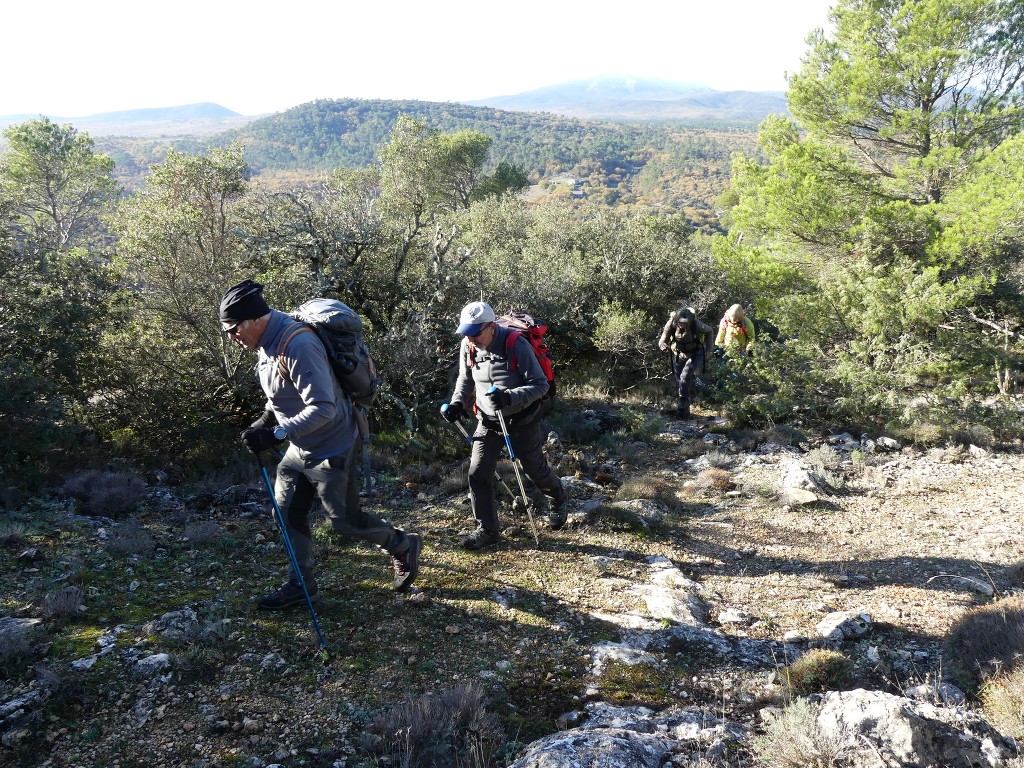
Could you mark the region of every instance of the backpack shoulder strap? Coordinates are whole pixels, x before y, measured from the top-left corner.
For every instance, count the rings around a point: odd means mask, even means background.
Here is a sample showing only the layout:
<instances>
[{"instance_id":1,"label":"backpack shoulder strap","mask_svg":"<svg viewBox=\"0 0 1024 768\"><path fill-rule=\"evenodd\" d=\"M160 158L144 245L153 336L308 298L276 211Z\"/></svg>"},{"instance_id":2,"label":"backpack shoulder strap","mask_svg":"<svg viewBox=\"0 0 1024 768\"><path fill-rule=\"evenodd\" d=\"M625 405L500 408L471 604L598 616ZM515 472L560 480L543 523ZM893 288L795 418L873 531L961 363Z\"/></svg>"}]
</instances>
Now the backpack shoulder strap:
<instances>
[{"instance_id":1,"label":"backpack shoulder strap","mask_svg":"<svg viewBox=\"0 0 1024 768\"><path fill-rule=\"evenodd\" d=\"M509 361L509 371L517 371L518 365L518 360L513 352L515 343L522 334L522 330L510 330L507 336L505 344L506 359Z\"/></svg>"},{"instance_id":2,"label":"backpack shoulder strap","mask_svg":"<svg viewBox=\"0 0 1024 768\"><path fill-rule=\"evenodd\" d=\"M289 379L285 361L285 354L292 339L300 333L307 332L315 333L315 331L303 322L297 322L286 330L278 342L277 347L278 351L276 357L278 364L278 374L283 379Z\"/></svg>"}]
</instances>

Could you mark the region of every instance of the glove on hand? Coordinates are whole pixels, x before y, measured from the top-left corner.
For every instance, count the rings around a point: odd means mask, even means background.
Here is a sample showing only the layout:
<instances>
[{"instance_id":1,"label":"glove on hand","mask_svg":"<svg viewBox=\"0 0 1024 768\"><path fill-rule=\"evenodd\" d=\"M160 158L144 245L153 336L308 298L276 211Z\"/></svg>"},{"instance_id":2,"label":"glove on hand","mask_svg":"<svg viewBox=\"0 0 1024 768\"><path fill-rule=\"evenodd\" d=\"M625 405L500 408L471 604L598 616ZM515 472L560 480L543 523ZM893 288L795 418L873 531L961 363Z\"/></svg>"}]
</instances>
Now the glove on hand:
<instances>
[{"instance_id":1,"label":"glove on hand","mask_svg":"<svg viewBox=\"0 0 1024 768\"><path fill-rule=\"evenodd\" d=\"M284 441L275 438L271 429L264 427L251 428L243 431L241 435L241 441L250 452L256 454L273 447Z\"/></svg>"},{"instance_id":2,"label":"glove on hand","mask_svg":"<svg viewBox=\"0 0 1024 768\"><path fill-rule=\"evenodd\" d=\"M511 396L507 390L497 389L487 392L487 396L491 401L496 410L503 410L511 404Z\"/></svg>"},{"instance_id":3,"label":"glove on hand","mask_svg":"<svg viewBox=\"0 0 1024 768\"><path fill-rule=\"evenodd\" d=\"M466 414L465 408L461 402L456 402L448 404L447 408L443 408L441 412L444 419L450 423L454 423L463 418Z\"/></svg>"},{"instance_id":4,"label":"glove on hand","mask_svg":"<svg viewBox=\"0 0 1024 768\"><path fill-rule=\"evenodd\" d=\"M268 409L263 412L259 418L250 425L251 428L260 428L267 427L272 429L278 423L276 415L273 411Z\"/></svg>"}]
</instances>

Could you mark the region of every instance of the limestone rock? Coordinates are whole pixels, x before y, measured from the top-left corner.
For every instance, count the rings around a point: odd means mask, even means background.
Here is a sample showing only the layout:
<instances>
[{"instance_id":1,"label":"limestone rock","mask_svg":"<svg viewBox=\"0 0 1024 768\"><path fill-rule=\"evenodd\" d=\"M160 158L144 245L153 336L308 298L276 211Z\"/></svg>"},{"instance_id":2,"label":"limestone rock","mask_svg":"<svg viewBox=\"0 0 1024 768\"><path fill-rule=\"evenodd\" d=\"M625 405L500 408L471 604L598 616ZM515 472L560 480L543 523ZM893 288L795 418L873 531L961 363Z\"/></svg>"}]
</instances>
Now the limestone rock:
<instances>
[{"instance_id":1,"label":"limestone rock","mask_svg":"<svg viewBox=\"0 0 1024 768\"><path fill-rule=\"evenodd\" d=\"M899 765L905 768L925 768L929 766L971 766L996 768L1014 754L1010 742L989 725L980 715L958 707L940 707L882 692L859 689L852 691L822 693L817 722L827 736L845 740L856 754L851 755L851 768L876 768L880 763L879 754L886 756L885 764ZM863 750L865 739L874 749Z\"/></svg>"},{"instance_id":2,"label":"limestone rock","mask_svg":"<svg viewBox=\"0 0 1024 768\"><path fill-rule=\"evenodd\" d=\"M817 624L816 629L821 637L835 641L840 641L860 637L868 633L872 627L872 619L869 614L851 611L829 613Z\"/></svg>"}]
</instances>

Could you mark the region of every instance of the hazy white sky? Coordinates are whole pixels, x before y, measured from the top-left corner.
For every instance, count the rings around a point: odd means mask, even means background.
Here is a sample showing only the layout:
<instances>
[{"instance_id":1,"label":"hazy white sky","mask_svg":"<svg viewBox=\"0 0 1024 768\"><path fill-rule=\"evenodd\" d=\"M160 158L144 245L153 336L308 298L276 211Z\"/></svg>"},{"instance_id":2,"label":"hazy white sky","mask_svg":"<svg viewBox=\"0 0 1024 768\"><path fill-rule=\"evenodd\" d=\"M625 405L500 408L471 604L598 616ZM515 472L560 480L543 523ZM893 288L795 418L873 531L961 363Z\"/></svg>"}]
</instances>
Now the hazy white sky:
<instances>
[{"instance_id":1,"label":"hazy white sky","mask_svg":"<svg viewBox=\"0 0 1024 768\"><path fill-rule=\"evenodd\" d=\"M808 31L827 25L827 12L834 0L787 0L781 4L756 0L632 0L607 4L598 0L447 0L438 4L414 0L293 0L263 3L250 0L176 0L172 2L128 0L18 0L2 10L0 113L77 117L109 111L213 102L247 116L277 111L320 98L411 98L434 101L462 101L518 93L539 87L611 73L703 84L721 90L785 90L785 73L798 69Z\"/></svg>"}]
</instances>

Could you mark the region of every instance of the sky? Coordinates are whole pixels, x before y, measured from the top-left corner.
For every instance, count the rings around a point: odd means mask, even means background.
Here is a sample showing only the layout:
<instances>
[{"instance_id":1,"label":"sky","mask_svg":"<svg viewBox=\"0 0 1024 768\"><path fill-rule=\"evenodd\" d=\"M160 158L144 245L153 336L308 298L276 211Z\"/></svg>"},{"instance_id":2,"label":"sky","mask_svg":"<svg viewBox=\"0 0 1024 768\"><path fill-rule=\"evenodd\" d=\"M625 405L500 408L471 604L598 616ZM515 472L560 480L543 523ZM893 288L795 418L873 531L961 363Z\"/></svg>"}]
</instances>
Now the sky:
<instances>
[{"instance_id":1,"label":"sky","mask_svg":"<svg viewBox=\"0 0 1024 768\"><path fill-rule=\"evenodd\" d=\"M421 0L291 0L263 3L250 0L50 0L46 2L10 2L0 13L0 115L86 116L111 111L213 102L246 116L276 112L317 99L356 98L405 99L460 102L519 93L560 83L611 74L700 84L720 90L786 90L785 73L798 71L810 30L828 27L828 10L834 0L786 0L785 4L756 0L633 0L609 3L598 0L446 0L439 5Z\"/></svg>"}]
</instances>

